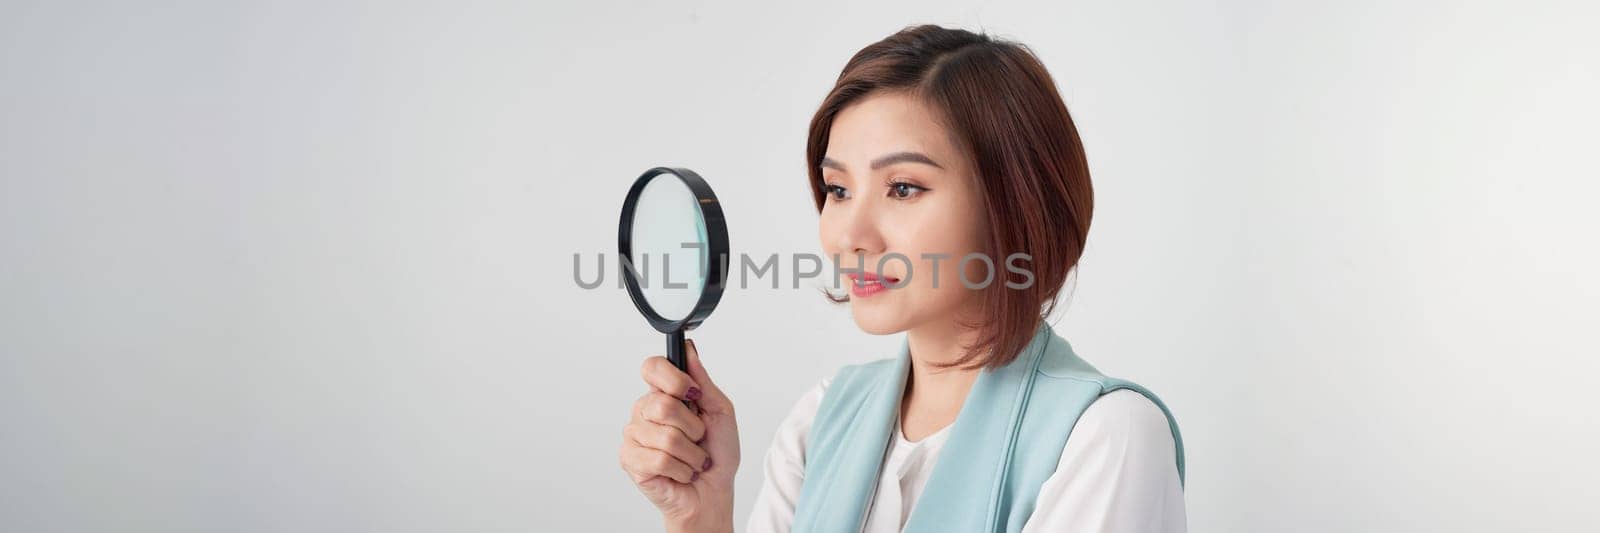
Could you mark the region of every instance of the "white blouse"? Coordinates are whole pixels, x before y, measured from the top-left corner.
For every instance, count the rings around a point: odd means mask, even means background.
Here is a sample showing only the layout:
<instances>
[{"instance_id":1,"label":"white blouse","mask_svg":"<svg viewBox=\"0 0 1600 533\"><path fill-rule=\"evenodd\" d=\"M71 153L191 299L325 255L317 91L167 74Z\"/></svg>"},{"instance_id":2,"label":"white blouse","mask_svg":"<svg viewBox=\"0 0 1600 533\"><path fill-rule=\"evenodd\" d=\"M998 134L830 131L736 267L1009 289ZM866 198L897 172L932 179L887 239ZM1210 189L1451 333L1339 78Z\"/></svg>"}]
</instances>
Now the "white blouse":
<instances>
[{"instance_id":1,"label":"white blouse","mask_svg":"<svg viewBox=\"0 0 1600 533\"><path fill-rule=\"evenodd\" d=\"M1186 524L1183 490L1175 463L1175 446L1166 416L1154 403L1138 392L1118 389L1095 401L1084 411L1064 447L1056 470L1043 484L1033 513L1024 525L1022 533L1067 532L1185 532ZM747 524L746 533L789 533L803 480L806 437L826 389L832 379L831 375L803 394L780 425L764 458L764 479ZM936 462L953 423L916 442L906 440L897 420L895 436L880 483L869 507L864 533L900 533Z\"/></svg>"}]
</instances>

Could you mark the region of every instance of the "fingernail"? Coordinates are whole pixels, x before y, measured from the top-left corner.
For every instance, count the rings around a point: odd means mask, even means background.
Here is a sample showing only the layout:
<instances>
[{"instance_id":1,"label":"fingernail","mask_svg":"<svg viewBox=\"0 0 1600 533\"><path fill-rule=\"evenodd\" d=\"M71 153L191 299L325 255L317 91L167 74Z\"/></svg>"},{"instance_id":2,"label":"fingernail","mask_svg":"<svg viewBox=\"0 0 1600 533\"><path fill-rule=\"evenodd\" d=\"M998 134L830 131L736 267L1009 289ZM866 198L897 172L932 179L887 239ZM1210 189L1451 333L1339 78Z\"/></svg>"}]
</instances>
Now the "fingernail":
<instances>
[{"instance_id":1,"label":"fingernail","mask_svg":"<svg viewBox=\"0 0 1600 533\"><path fill-rule=\"evenodd\" d=\"M693 472L691 476L691 482L697 480L699 473L700 472Z\"/></svg>"},{"instance_id":2,"label":"fingernail","mask_svg":"<svg viewBox=\"0 0 1600 533\"><path fill-rule=\"evenodd\" d=\"M698 388L691 386L688 390L686 394L686 399L693 401L700 399L702 393Z\"/></svg>"},{"instance_id":3,"label":"fingernail","mask_svg":"<svg viewBox=\"0 0 1600 533\"><path fill-rule=\"evenodd\" d=\"M712 459L709 457L707 457L704 462L702 466L701 471L708 471L712 464Z\"/></svg>"}]
</instances>

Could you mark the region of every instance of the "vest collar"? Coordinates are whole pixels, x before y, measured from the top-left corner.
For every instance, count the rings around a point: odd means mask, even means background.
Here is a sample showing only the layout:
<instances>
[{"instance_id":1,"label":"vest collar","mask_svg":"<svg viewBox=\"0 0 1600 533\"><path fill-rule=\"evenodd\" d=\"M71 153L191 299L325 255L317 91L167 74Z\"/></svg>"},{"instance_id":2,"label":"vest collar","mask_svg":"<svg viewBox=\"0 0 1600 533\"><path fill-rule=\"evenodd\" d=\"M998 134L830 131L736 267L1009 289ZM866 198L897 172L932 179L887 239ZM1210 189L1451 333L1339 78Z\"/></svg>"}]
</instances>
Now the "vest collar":
<instances>
[{"instance_id":1,"label":"vest collar","mask_svg":"<svg viewBox=\"0 0 1600 533\"><path fill-rule=\"evenodd\" d=\"M1071 350L1065 341L1057 336L1047 322L1041 322L1029 344L1008 365L995 369L982 369L968 393L928 481L906 524L905 531L926 531L947 530L954 524L982 524L981 532L994 530L1003 511L1002 489L1016 442L1018 432L1040 364L1047 350ZM854 483L871 483L860 491L871 494L876 488L905 391L911 365L908 341L903 338L891 371L879 375L893 382L877 384L865 399L859 417L861 434L845 447L840 456L842 470L874 475L856 475ZM865 521L868 501L862 500L843 510L859 528Z\"/></svg>"}]
</instances>

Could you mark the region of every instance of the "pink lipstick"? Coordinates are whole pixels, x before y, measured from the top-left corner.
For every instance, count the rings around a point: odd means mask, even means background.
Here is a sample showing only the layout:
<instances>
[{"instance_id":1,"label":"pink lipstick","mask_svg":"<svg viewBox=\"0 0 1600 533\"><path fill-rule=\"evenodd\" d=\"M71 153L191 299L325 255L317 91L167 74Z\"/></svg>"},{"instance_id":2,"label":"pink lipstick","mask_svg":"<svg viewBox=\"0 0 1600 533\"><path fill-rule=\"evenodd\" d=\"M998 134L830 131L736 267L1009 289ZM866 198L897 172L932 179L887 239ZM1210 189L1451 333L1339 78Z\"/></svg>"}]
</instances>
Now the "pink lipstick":
<instances>
[{"instance_id":1,"label":"pink lipstick","mask_svg":"<svg viewBox=\"0 0 1600 533\"><path fill-rule=\"evenodd\" d=\"M884 282L891 284L899 283L899 278L889 277L881 277L871 272L849 273L851 281L851 293L853 297L862 298L873 296L889 288Z\"/></svg>"}]
</instances>

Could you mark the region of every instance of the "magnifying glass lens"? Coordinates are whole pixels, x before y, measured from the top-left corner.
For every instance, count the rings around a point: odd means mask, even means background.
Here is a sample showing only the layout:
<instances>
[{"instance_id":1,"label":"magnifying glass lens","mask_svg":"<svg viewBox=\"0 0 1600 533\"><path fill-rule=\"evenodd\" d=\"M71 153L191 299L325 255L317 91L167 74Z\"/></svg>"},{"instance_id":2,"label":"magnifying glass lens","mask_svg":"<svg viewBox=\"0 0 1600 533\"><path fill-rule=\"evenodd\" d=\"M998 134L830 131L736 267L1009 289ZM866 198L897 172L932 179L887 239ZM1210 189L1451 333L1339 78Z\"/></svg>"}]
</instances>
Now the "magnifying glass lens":
<instances>
[{"instance_id":1,"label":"magnifying glass lens","mask_svg":"<svg viewBox=\"0 0 1600 533\"><path fill-rule=\"evenodd\" d=\"M652 309L665 320L682 320L693 311L705 287L708 245L706 223L695 195L682 180L670 174L658 174L647 183L640 193L634 211L634 223L631 229L632 255L629 259L637 272L641 291Z\"/></svg>"}]
</instances>

